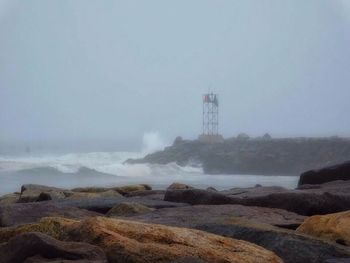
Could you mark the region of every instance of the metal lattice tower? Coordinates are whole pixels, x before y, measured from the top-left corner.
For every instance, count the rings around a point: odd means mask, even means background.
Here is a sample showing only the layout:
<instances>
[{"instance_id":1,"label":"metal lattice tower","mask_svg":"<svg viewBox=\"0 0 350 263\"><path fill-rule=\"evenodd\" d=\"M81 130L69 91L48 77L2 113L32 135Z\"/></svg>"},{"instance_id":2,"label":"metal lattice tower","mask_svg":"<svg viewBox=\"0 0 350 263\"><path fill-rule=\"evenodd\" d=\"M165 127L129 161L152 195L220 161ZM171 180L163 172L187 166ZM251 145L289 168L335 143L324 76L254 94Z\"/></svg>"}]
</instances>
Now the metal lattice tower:
<instances>
[{"instance_id":1,"label":"metal lattice tower","mask_svg":"<svg viewBox=\"0 0 350 263\"><path fill-rule=\"evenodd\" d=\"M218 110L219 103L218 98L218 94L209 93L203 95L203 135L218 135L218 120L219 108Z\"/></svg>"}]
</instances>

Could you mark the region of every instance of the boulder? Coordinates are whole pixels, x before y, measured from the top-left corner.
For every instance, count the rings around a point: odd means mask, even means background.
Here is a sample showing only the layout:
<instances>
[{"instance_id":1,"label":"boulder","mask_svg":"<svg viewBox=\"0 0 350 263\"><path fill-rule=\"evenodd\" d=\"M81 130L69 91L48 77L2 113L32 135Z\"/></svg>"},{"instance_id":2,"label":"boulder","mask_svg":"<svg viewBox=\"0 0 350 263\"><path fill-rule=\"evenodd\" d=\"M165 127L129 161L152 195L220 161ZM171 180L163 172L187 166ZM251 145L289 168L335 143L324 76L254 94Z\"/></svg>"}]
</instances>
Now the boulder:
<instances>
[{"instance_id":1,"label":"boulder","mask_svg":"<svg viewBox=\"0 0 350 263\"><path fill-rule=\"evenodd\" d=\"M53 187L41 185L30 184L26 184L21 187L21 193L18 201L19 203L32 202L48 200L55 200L64 198L68 195L69 191L64 189ZM41 197L42 200L39 200L39 196L43 193Z\"/></svg>"},{"instance_id":2,"label":"boulder","mask_svg":"<svg viewBox=\"0 0 350 263\"><path fill-rule=\"evenodd\" d=\"M70 218L81 218L99 215L96 213L85 210L73 207L64 206L60 206L51 202L37 202L35 203L20 203L4 205L0 205L0 227L14 226L39 221L42 217L55 216L60 216Z\"/></svg>"},{"instance_id":3,"label":"boulder","mask_svg":"<svg viewBox=\"0 0 350 263\"><path fill-rule=\"evenodd\" d=\"M235 220L232 219L231 222L220 224L205 224L196 226L197 229L232 238L243 240L254 243L265 248L266 249L272 251L281 258L286 263L319 263L326 262L330 259L335 260L342 260L350 257L350 250L347 248L334 243L327 242L303 235L297 234L293 231L280 229L272 226L259 223L253 223L246 220L239 219ZM343 262L341 261L332 261L335 262Z\"/></svg>"},{"instance_id":4,"label":"boulder","mask_svg":"<svg viewBox=\"0 0 350 263\"><path fill-rule=\"evenodd\" d=\"M243 241L219 236L196 230L135 222L130 221L99 217L95 217L79 221L59 218L44 218L40 222L11 229L0 229L0 240L4 240L9 239L19 233L30 232L33 230L48 234L57 239L67 242L86 242L98 246L103 249L107 256L108 262L170 262L188 257L199 258L205 262L276 262L282 262L282 260L273 253L256 245Z\"/></svg>"},{"instance_id":5,"label":"boulder","mask_svg":"<svg viewBox=\"0 0 350 263\"><path fill-rule=\"evenodd\" d=\"M152 187L146 184L139 184L135 185L131 185L119 187L112 188L116 191L123 195L125 195L129 193L139 191L152 190Z\"/></svg>"},{"instance_id":6,"label":"boulder","mask_svg":"<svg viewBox=\"0 0 350 263\"><path fill-rule=\"evenodd\" d=\"M94 198L100 198L117 197L121 197L122 195L116 191L112 190L106 190L108 191L103 191L89 192L85 191L81 192L74 192L66 198L69 199L75 199Z\"/></svg>"},{"instance_id":7,"label":"boulder","mask_svg":"<svg viewBox=\"0 0 350 263\"><path fill-rule=\"evenodd\" d=\"M264 223L285 228L295 229L304 222L305 217L294 213L279 209L259 207L250 207L239 205L196 205L194 206L190 206L184 207L159 209L145 214L135 215L128 218L128 219L148 223L168 225L193 228L197 225L212 223L221 223L229 221L233 218L238 218L250 220L257 222Z\"/></svg>"},{"instance_id":8,"label":"boulder","mask_svg":"<svg viewBox=\"0 0 350 263\"><path fill-rule=\"evenodd\" d=\"M21 193L10 193L12 194L7 194L0 197L0 205L3 204L11 204L15 203L19 200L20 194Z\"/></svg>"},{"instance_id":9,"label":"boulder","mask_svg":"<svg viewBox=\"0 0 350 263\"><path fill-rule=\"evenodd\" d=\"M327 192L322 194L298 192L287 192L285 193L281 193L271 194L266 196L247 198L234 201L243 205L252 206L258 206L274 208L278 208L294 212L298 214L308 216L320 214L326 214L338 212L345 211L350 209L350 196L337 195L328 193Z\"/></svg>"},{"instance_id":10,"label":"boulder","mask_svg":"<svg viewBox=\"0 0 350 263\"><path fill-rule=\"evenodd\" d=\"M102 249L96 246L85 243L77 242L62 242L42 233L34 232L20 234L11 238L8 242L0 244L0 248L1 262L21 263L24 262L50 262L54 261L67 262L74 262L78 261L82 262L107 263L106 256Z\"/></svg>"},{"instance_id":11,"label":"boulder","mask_svg":"<svg viewBox=\"0 0 350 263\"><path fill-rule=\"evenodd\" d=\"M167 190L181 190L188 189L192 189L194 188L185 184L179 183L173 182L175 183L173 183L169 186L168 186Z\"/></svg>"},{"instance_id":12,"label":"boulder","mask_svg":"<svg viewBox=\"0 0 350 263\"><path fill-rule=\"evenodd\" d=\"M75 192L92 193L96 193L105 192L111 190L111 188L101 187L81 187L77 188L74 188L70 191Z\"/></svg>"},{"instance_id":13,"label":"boulder","mask_svg":"<svg viewBox=\"0 0 350 263\"><path fill-rule=\"evenodd\" d=\"M112 208L107 212L106 216L111 217L126 216L130 216L147 213L155 210L153 209L148 207L137 203L133 203L125 202L117 205Z\"/></svg>"},{"instance_id":14,"label":"boulder","mask_svg":"<svg viewBox=\"0 0 350 263\"><path fill-rule=\"evenodd\" d=\"M127 197L135 197L151 199L156 200L164 200L164 196L166 191L164 190L144 190L142 191L137 191L131 192L127 194L124 195Z\"/></svg>"},{"instance_id":15,"label":"boulder","mask_svg":"<svg viewBox=\"0 0 350 263\"><path fill-rule=\"evenodd\" d=\"M92 211L105 214L113 207L118 204L126 202L131 202L141 204L153 208L159 208L176 207L187 206L188 204L181 203L175 202L169 202L161 200L153 200L148 198L144 198L132 197L128 198L121 196L114 197L109 197L89 198L67 199L62 199L53 202L58 205L63 206L75 207Z\"/></svg>"},{"instance_id":16,"label":"boulder","mask_svg":"<svg viewBox=\"0 0 350 263\"><path fill-rule=\"evenodd\" d=\"M327 182L339 180L350 180L350 161L348 161L343 163L331 166L326 167L318 170L311 170L304 173L300 175L300 177L298 185L309 184L321 184Z\"/></svg>"},{"instance_id":17,"label":"boulder","mask_svg":"<svg viewBox=\"0 0 350 263\"><path fill-rule=\"evenodd\" d=\"M306 234L328 240L333 241L345 245L350 246L350 211L343 212L325 215L318 215L310 217L305 220L302 225L298 227L297 232Z\"/></svg>"}]
</instances>

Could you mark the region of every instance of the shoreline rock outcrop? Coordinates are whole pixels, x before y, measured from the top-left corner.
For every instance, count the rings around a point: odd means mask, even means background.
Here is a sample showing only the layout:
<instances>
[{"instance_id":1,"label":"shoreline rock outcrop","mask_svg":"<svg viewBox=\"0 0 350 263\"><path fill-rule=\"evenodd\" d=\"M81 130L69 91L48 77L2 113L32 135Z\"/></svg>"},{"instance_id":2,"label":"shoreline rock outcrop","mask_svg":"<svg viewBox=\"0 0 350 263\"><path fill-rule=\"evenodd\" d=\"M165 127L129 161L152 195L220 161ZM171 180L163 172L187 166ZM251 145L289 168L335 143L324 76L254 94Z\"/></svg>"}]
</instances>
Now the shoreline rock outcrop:
<instances>
[{"instance_id":1,"label":"shoreline rock outcrop","mask_svg":"<svg viewBox=\"0 0 350 263\"><path fill-rule=\"evenodd\" d=\"M99 247L106 253L108 262L123 262L127 263L136 262L169 262L186 257L193 257L198 258L206 262L243 262L252 263L259 262L282 263L282 260L272 252L254 244L245 241L237 240L216 235L197 230L142 223L101 217L96 217L80 221L70 220L59 218L45 218L37 223L11 229L0 230L0 241L2 236L10 240L12 236L27 232L38 231L51 236L65 242L85 242Z\"/></svg>"},{"instance_id":2,"label":"shoreline rock outcrop","mask_svg":"<svg viewBox=\"0 0 350 263\"><path fill-rule=\"evenodd\" d=\"M251 174L274 175L298 175L302 172L327 165L333 165L350 160L350 139L333 137L325 138L282 138L278 139L268 138L238 138L227 139L222 143L204 143L197 140L191 141L185 140L177 141L172 146L166 147L163 151L159 151L148 155L140 159L130 159L125 162L130 164L145 163L166 164L174 162L181 166L192 165L202 165L204 172L208 174Z\"/></svg>"}]
</instances>

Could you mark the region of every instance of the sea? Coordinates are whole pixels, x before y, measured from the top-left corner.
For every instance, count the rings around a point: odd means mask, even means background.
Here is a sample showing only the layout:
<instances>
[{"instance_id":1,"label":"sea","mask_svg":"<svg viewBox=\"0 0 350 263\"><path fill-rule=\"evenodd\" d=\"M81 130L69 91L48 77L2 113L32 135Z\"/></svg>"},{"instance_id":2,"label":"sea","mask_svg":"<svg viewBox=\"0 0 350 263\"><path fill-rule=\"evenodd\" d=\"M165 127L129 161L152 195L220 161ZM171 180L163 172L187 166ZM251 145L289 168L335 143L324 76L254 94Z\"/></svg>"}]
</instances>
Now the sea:
<instances>
[{"instance_id":1,"label":"sea","mask_svg":"<svg viewBox=\"0 0 350 263\"><path fill-rule=\"evenodd\" d=\"M220 190L228 189L238 187L252 187L258 184L265 186L282 186L288 188L295 188L298 180L298 176L277 176L255 175L216 175L204 174L200 165L182 167L173 162L165 165L151 164L126 164L125 161L130 158L139 158L144 156L145 152L117 152L84 152L57 154L37 154L5 155L0 155L0 195L4 194L19 191L22 184L39 184L57 187L68 188L91 186L109 187L140 183L150 184L154 189L164 189L173 182L179 182L191 185L200 188L206 188L210 186Z\"/></svg>"},{"instance_id":2,"label":"sea","mask_svg":"<svg viewBox=\"0 0 350 263\"><path fill-rule=\"evenodd\" d=\"M148 132L143 135L137 151L117 151L113 150L93 151L87 149L58 151L57 148L49 147L43 150L38 150L34 148L23 150L12 150L0 151L0 195L15 192L19 192L23 184L38 184L69 189L77 187L95 186L100 187L110 187L141 183L151 185L153 189L166 189L171 183L176 182L187 184L199 188L213 187L219 190L223 190L240 187L253 187L258 184L265 186L280 186L291 189L296 187L299 177L295 176L239 175L222 174L218 175L205 174L200 164L193 166L180 166L175 163L170 163L165 165L153 164L128 164L124 162L128 159L140 158L148 154L162 149L172 143L163 139L159 132Z\"/></svg>"}]
</instances>

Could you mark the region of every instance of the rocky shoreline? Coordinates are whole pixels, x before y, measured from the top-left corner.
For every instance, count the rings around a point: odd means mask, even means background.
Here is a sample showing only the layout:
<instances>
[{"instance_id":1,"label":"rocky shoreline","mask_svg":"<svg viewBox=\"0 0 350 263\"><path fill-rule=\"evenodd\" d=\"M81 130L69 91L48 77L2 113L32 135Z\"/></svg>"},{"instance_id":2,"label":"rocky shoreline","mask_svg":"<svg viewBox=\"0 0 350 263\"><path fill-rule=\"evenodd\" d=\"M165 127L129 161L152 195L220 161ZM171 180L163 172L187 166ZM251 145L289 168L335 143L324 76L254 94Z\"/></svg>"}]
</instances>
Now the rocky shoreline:
<instances>
[{"instance_id":1,"label":"rocky shoreline","mask_svg":"<svg viewBox=\"0 0 350 263\"><path fill-rule=\"evenodd\" d=\"M167 147L163 150L148 155L140 159L130 159L125 162L130 164L141 163L166 164L174 162L182 166L193 165L202 166L205 173L210 174L243 174L266 175L297 175L307 170L340 163L350 160L350 138L331 137L319 138L278 138L274 139L267 135L256 138L250 138L246 135L242 134L239 136L227 139L220 143L205 143L198 140L184 140L180 137L176 138L172 146Z\"/></svg>"},{"instance_id":2,"label":"rocky shoreline","mask_svg":"<svg viewBox=\"0 0 350 263\"><path fill-rule=\"evenodd\" d=\"M327 168L303 175L297 189L292 190L279 187L264 187L259 185L249 188L234 188L220 192L211 187L207 189L197 189L185 184L175 183L163 190L154 190L145 184L116 187L91 187L66 189L37 185L23 185L19 192L0 197L0 262L175 262L284 262L291 263L328 262L350 262L350 170L347 162L331 169ZM321 184L317 183L325 176L327 170L327 182ZM343 180L339 180L340 173Z\"/></svg>"}]
</instances>

